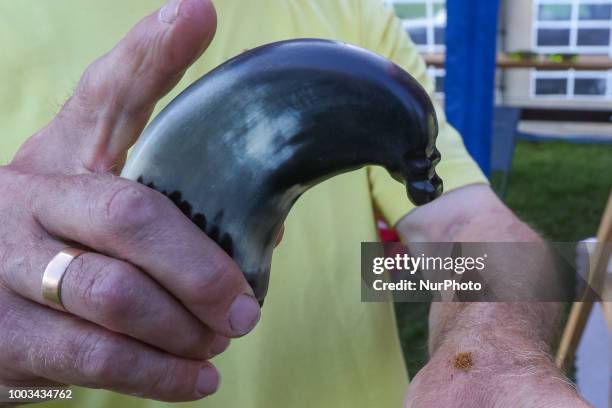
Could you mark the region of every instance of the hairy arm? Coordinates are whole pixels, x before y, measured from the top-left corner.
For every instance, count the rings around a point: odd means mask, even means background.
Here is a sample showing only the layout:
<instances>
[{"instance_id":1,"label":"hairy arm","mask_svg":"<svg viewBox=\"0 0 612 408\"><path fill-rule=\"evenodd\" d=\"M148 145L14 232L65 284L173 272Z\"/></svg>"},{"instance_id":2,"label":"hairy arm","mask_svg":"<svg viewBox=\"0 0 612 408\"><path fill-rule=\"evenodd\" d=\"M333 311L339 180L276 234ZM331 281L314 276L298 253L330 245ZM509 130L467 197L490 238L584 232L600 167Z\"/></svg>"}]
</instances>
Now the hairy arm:
<instances>
[{"instance_id":1,"label":"hairy arm","mask_svg":"<svg viewBox=\"0 0 612 408\"><path fill-rule=\"evenodd\" d=\"M510 407L587 406L555 367L550 357L550 345L556 334L562 304L549 302L484 303L448 303L432 303L430 314L429 362L412 381L406 402L407 406ZM410 247L410 242L538 242L542 239L506 207L485 184L464 187L446 194L432 203L410 213L397 226L404 242ZM467 372L454 367L455 359L462 353L470 353L473 367ZM511 258L499 262L513 262Z\"/></svg>"}]
</instances>

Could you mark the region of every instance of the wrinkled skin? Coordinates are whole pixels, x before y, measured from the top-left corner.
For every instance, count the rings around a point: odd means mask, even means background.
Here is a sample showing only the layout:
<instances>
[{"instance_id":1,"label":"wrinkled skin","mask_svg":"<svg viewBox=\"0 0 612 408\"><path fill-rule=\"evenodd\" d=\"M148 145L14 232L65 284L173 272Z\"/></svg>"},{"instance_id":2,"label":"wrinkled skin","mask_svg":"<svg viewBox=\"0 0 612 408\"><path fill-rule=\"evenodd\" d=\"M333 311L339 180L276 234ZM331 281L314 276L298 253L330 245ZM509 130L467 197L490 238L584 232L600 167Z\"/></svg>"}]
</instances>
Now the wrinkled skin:
<instances>
[{"instance_id":1,"label":"wrinkled skin","mask_svg":"<svg viewBox=\"0 0 612 408\"><path fill-rule=\"evenodd\" d=\"M186 68L203 52L213 37L217 22L214 9L208 0L185 0L178 8L176 3L143 19L114 49L87 68L73 96L47 126L26 141L10 164L0 169L0 315L0 386L76 384L166 401L196 400L216 391L220 375L208 360L228 347L230 338L242 336L251 330L260 317L259 306L237 265L166 197L138 183L117 177L129 149L143 129L157 101L178 82ZM67 313L46 306L40 293L43 270L56 253L68 246L83 246L89 251L71 263L62 282L62 299Z\"/></svg>"}]
</instances>

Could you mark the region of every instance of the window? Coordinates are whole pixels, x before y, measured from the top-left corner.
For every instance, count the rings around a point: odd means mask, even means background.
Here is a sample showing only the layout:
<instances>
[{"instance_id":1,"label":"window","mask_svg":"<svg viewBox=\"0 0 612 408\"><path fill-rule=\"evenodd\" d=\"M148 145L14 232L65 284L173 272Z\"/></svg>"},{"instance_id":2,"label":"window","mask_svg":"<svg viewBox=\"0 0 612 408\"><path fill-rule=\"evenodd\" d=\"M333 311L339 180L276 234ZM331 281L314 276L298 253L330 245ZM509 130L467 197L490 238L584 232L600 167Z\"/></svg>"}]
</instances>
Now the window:
<instances>
[{"instance_id":1,"label":"window","mask_svg":"<svg viewBox=\"0 0 612 408\"><path fill-rule=\"evenodd\" d=\"M537 45L540 46L566 46L566 47L570 45L570 29L539 29L538 32L538 36Z\"/></svg>"},{"instance_id":2,"label":"window","mask_svg":"<svg viewBox=\"0 0 612 408\"><path fill-rule=\"evenodd\" d=\"M439 53L444 52L446 17L446 13L445 0L388 0L387 2L393 9L402 22L404 28L418 48L420 52L433 53Z\"/></svg>"},{"instance_id":3,"label":"window","mask_svg":"<svg viewBox=\"0 0 612 408\"><path fill-rule=\"evenodd\" d=\"M612 18L612 4L581 4L579 10L579 20L608 20Z\"/></svg>"},{"instance_id":4,"label":"window","mask_svg":"<svg viewBox=\"0 0 612 408\"><path fill-rule=\"evenodd\" d=\"M567 93L567 78L538 78L536 81L536 95L540 96L545 95L554 95L565 96Z\"/></svg>"},{"instance_id":5,"label":"window","mask_svg":"<svg viewBox=\"0 0 612 408\"><path fill-rule=\"evenodd\" d=\"M607 54L612 56L612 0L534 0L533 48L537 52L547 53L598 54Z\"/></svg>"},{"instance_id":6,"label":"window","mask_svg":"<svg viewBox=\"0 0 612 408\"><path fill-rule=\"evenodd\" d=\"M427 69L427 73L430 80L434 85L435 89L435 94L440 97L444 95L445 79L445 70L440 68L430 67Z\"/></svg>"},{"instance_id":7,"label":"window","mask_svg":"<svg viewBox=\"0 0 612 408\"><path fill-rule=\"evenodd\" d=\"M385 3L394 10L396 14L401 21L404 29L411 38L420 52L425 53L444 53L445 47L446 9L445 0L386 0ZM433 67L428 67L427 72L429 78L435 87L435 92L438 97L442 97L444 93L445 70Z\"/></svg>"},{"instance_id":8,"label":"window","mask_svg":"<svg viewBox=\"0 0 612 408\"><path fill-rule=\"evenodd\" d=\"M607 46L610 42L610 29L579 29L578 31L577 46Z\"/></svg>"},{"instance_id":9,"label":"window","mask_svg":"<svg viewBox=\"0 0 612 408\"><path fill-rule=\"evenodd\" d=\"M540 4L538 11L538 19L541 21L569 21L571 18L571 11L572 7L571 4Z\"/></svg>"},{"instance_id":10,"label":"window","mask_svg":"<svg viewBox=\"0 0 612 408\"><path fill-rule=\"evenodd\" d=\"M575 80L574 91L575 95L581 95L586 96L590 95L601 96L606 96L606 79L602 77L603 78L576 78Z\"/></svg>"},{"instance_id":11,"label":"window","mask_svg":"<svg viewBox=\"0 0 612 408\"><path fill-rule=\"evenodd\" d=\"M532 71L532 97L537 98L572 99L612 100L612 71L580 71L569 70L565 71Z\"/></svg>"}]
</instances>

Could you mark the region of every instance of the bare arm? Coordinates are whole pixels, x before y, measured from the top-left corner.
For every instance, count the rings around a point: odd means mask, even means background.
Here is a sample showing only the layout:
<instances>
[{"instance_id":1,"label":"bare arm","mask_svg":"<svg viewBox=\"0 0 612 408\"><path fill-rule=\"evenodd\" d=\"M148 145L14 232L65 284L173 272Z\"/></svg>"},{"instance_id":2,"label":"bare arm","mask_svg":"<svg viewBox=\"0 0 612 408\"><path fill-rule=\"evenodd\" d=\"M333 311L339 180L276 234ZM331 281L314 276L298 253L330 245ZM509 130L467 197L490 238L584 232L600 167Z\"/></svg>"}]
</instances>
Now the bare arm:
<instances>
[{"instance_id":1,"label":"bare arm","mask_svg":"<svg viewBox=\"0 0 612 408\"><path fill-rule=\"evenodd\" d=\"M518 302L514 303L433 303L430 312L429 362L412 381L407 398L407 406L481 407L486 406L514 407L587 406L550 360L550 345L556 332L561 307L559 303ZM469 242L536 242L541 240L538 235L511 212L486 185L472 185L451 192L430 204L413 211L398 224L398 230L405 243L442 241ZM454 368L454 361L460 353L471 353L473 368L467 372Z\"/></svg>"}]
</instances>

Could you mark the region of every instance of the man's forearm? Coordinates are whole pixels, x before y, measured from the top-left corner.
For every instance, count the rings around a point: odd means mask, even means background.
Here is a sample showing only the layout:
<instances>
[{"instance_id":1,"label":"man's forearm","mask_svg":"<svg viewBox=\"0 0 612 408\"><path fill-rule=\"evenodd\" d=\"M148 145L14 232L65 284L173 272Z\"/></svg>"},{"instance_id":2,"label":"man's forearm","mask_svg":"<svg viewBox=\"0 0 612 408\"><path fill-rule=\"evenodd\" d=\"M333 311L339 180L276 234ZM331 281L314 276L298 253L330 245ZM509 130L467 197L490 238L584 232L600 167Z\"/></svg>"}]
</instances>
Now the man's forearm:
<instances>
[{"instance_id":1,"label":"man's forearm","mask_svg":"<svg viewBox=\"0 0 612 408\"><path fill-rule=\"evenodd\" d=\"M450 332L464 331L470 328L478 327L479 331L500 332L537 343L550 344L557 332L562 304L553 302L527 302L505 303L434 303L431 307L429 348L431 354L447 338ZM504 209L485 208L480 215L467 222L455 224L441 236L429 236L427 241L474 242L542 242L541 238L530 228ZM499 264L502 271L508 265L512 264L516 260L507 258L490 260ZM521 279L520 275L511 279ZM543 264L543 269L550 266Z\"/></svg>"},{"instance_id":2,"label":"man's forearm","mask_svg":"<svg viewBox=\"0 0 612 408\"><path fill-rule=\"evenodd\" d=\"M429 347L431 358L424 371L415 378L413 386L421 390L413 398L426 398L429 394L442 398L445 392L453 394L458 406L506 406L511 406L521 387L536 385L553 392L542 394L541 401L535 393L530 401L535 406L574 400L576 395L559 371L555 368L550 357L550 345L558 328L561 304L550 302L478 303L447 303L434 302L431 307L430 318ZM491 194L487 186L471 186L449 194L439 206L423 207L406 217L398 226L400 234L410 248L410 242L542 242L541 238L530 228L519 220ZM443 214L441 223L425 224L423 220L435 219ZM428 401L414 399L413 404L417 406ZM502 263L513 263L513 259L497 259ZM473 203L479 203L476 209Z\"/></svg>"},{"instance_id":3,"label":"man's forearm","mask_svg":"<svg viewBox=\"0 0 612 408\"><path fill-rule=\"evenodd\" d=\"M515 217L511 212L495 199L490 198L485 186L471 186L469 194L471 206L461 205L467 194L451 192L447 198L453 199L453 207L437 209L433 207L419 209L414 217L408 216L398 226L401 236L408 246L413 242L481 242L502 243L525 242L542 243L542 238L528 226ZM448 335L449 331L461 329L463 324L467 327L484 324L491 319L494 325L501 325L508 329L514 324L520 325L521 332L530 334L530 338L543 340L549 343L556 331L561 304L549 302L523 302L514 304L500 303L491 303L486 305L470 303L433 303L430 319L430 352L434 351ZM452 221L432 226L430 222L426 224L422 221L436 219L438 210L443 210ZM498 269L502 270L516 261L503 255L489 261L499 264ZM522 270L511 277L506 273L506 279L531 278ZM481 203L479 207L473 208L473 202ZM509 310L512 316L506 316ZM490 269L496 269L494 264Z\"/></svg>"}]
</instances>

